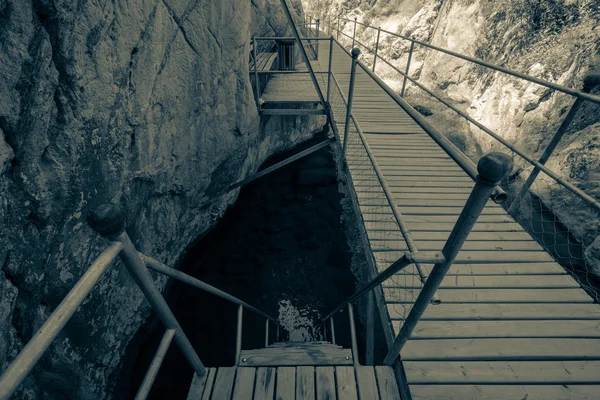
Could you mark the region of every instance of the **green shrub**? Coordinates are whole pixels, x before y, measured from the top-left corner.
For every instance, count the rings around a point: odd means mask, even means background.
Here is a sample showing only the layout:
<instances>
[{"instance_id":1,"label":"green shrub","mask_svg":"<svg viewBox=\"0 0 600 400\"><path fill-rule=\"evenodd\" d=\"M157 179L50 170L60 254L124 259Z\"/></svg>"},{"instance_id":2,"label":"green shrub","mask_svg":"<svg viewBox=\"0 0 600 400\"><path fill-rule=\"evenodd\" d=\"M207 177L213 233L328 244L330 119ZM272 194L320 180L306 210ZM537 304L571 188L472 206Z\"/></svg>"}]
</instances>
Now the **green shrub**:
<instances>
[{"instance_id":1,"label":"green shrub","mask_svg":"<svg viewBox=\"0 0 600 400\"><path fill-rule=\"evenodd\" d=\"M520 16L522 28L533 34L541 33L542 34L557 34L566 26L574 23L578 21L580 17L579 4L572 2L568 3L563 0L513 0L513 11L514 15Z\"/></svg>"}]
</instances>

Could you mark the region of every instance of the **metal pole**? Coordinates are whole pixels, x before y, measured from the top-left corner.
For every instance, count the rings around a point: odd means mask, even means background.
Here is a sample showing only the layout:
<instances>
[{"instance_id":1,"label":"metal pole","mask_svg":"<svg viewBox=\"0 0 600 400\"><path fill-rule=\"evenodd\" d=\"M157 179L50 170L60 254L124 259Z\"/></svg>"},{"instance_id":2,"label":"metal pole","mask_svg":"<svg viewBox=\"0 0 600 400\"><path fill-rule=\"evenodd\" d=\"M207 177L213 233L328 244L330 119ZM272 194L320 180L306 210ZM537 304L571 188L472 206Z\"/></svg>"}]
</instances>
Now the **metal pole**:
<instances>
[{"instance_id":1,"label":"metal pole","mask_svg":"<svg viewBox=\"0 0 600 400\"><path fill-rule=\"evenodd\" d=\"M199 377L205 376L206 370L161 293L155 285L153 278L125 230L126 224L125 213L115 204L103 204L89 212L87 218L89 226L101 235L115 242L120 242L123 248L119 255L123 263L167 330L175 329L175 341L194 370Z\"/></svg>"},{"instance_id":2,"label":"metal pole","mask_svg":"<svg viewBox=\"0 0 600 400\"><path fill-rule=\"evenodd\" d=\"M349 303L353 302L365 294L391 277L396 273L408 266L414 263L419 262L430 264L436 264L442 262L444 259L441 253L429 252L419 252L415 254L406 253L396 261L380 273L361 289L347 299L326 316L322 319L325 320L331 317L336 313L341 310ZM418 255L418 260L414 257Z\"/></svg>"},{"instance_id":3,"label":"metal pole","mask_svg":"<svg viewBox=\"0 0 600 400\"><path fill-rule=\"evenodd\" d=\"M242 328L243 316L243 306L239 305L237 312L237 318L236 341L236 347L235 360L234 365L239 365L240 357L241 353L242 339L242 332L243 326Z\"/></svg>"},{"instance_id":4,"label":"metal pole","mask_svg":"<svg viewBox=\"0 0 600 400\"><path fill-rule=\"evenodd\" d=\"M317 19L316 22L316 38L319 38L320 34L320 19ZM317 41L316 46L316 59L318 59L319 47L319 41Z\"/></svg>"},{"instance_id":5,"label":"metal pole","mask_svg":"<svg viewBox=\"0 0 600 400\"><path fill-rule=\"evenodd\" d=\"M166 355L175 334L175 330L167 330L164 334L162 339L144 378L142 383L139 388L134 400L142 400L146 399L150 391Z\"/></svg>"},{"instance_id":6,"label":"metal pole","mask_svg":"<svg viewBox=\"0 0 600 400\"><path fill-rule=\"evenodd\" d=\"M352 348L353 359L353 363L355 367L359 365L358 349L356 335L354 317L354 313L352 304L348 302L348 309L350 328Z\"/></svg>"},{"instance_id":7,"label":"metal pole","mask_svg":"<svg viewBox=\"0 0 600 400\"><path fill-rule=\"evenodd\" d=\"M305 50L301 39L288 7L286 0L281 0L282 8L291 27L295 38L299 44L299 48L314 86L318 94L321 105L325 108L326 104L324 96L319 84L315 76L314 71ZM331 120L331 116L328 112L328 122L332 124Z\"/></svg>"},{"instance_id":8,"label":"metal pole","mask_svg":"<svg viewBox=\"0 0 600 400\"><path fill-rule=\"evenodd\" d=\"M257 108L260 112L260 92L259 77L257 69L257 54L256 52L257 42L253 36L252 43L253 41L253 47L252 52L253 50L254 68L255 90L255 99Z\"/></svg>"},{"instance_id":9,"label":"metal pole","mask_svg":"<svg viewBox=\"0 0 600 400\"><path fill-rule=\"evenodd\" d=\"M414 42L411 42L411 46L410 48L409 55L407 63L405 75L404 76L402 89L401 93L401 97L404 97L405 93L406 83L407 85L407 79L409 72L412 57L414 48Z\"/></svg>"},{"instance_id":10,"label":"metal pole","mask_svg":"<svg viewBox=\"0 0 600 400\"><path fill-rule=\"evenodd\" d=\"M333 315L330 319L330 326L331 334L332 344L336 345L335 332L334 322Z\"/></svg>"},{"instance_id":11,"label":"metal pole","mask_svg":"<svg viewBox=\"0 0 600 400\"><path fill-rule=\"evenodd\" d=\"M331 83L332 71L332 63L333 43L333 38L330 38L329 60L328 61L328 76L327 89L327 93L326 102L329 107L330 105Z\"/></svg>"},{"instance_id":12,"label":"metal pole","mask_svg":"<svg viewBox=\"0 0 600 400\"><path fill-rule=\"evenodd\" d=\"M542 155L537 162L543 166L551 156L574 119L583 104L585 100L577 97L570 110ZM541 171L536 165L522 187L508 210L509 214L513 213L515 209L520 203L523 197L526 195ZM593 88L600 84L600 74L590 74L584 78L584 84L582 92L586 93L590 93Z\"/></svg>"},{"instance_id":13,"label":"metal pole","mask_svg":"<svg viewBox=\"0 0 600 400\"><path fill-rule=\"evenodd\" d=\"M360 50L357 48L353 48L351 53L352 59L351 71L350 75L349 90L347 100L347 108L345 122L343 144L343 154L345 157L346 151L348 138L348 134L352 110L353 96L354 87L355 83L356 67L357 59L360 54Z\"/></svg>"},{"instance_id":14,"label":"metal pole","mask_svg":"<svg viewBox=\"0 0 600 400\"><path fill-rule=\"evenodd\" d=\"M507 154L495 152L487 154L479 160L477 181L442 251L446 261L435 264L426 282L403 324L401 329L384 360L384 364L392 365L412 333L463 245L487 202L495 186L507 176L512 169L513 165L512 159Z\"/></svg>"},{"instance_id":15,"label":"metal pole","mask_svg":"<svg viewBox=\"0 0 600 400\"><path fill-rule=\"evenodd\" d=\"M8 399L27 376L51 344L83 302L87 296L107 270L122 249L122 245L118 243L113 243L103 251L56 308L50 316L3 373L0 378L0 399Z\"/></svg>"},{"instance_id":16,"label":"metal pole","mask_svg":"<svg viewBox=\"0 0 600 400\"><path fill-rule=\"evenodd\" d=\"M374 365L374 345L375 309L375 304L373 290L367 296L367 323L366 330L367 328L366 343L366 352L365 361L368 366Z\"/></svg>"},{"instance_id":17,"label":"metal pole","mask_svg":"<svg viewBox=\"0 0 600 400\"><path fill-rule=\"evenodd\" d=\"M380 38L381 28L380 26L378 29L376 45L374 54L374 58L372 70L375 74L376 60L377 62L378 52L379 42Z\"/></svg>"},{"instance_id":18,"label":"metal pole","mask_svg":"<svg viewBox=\"0 0 600 400\"><path fill-rule=\"evenodd\" d=\"M265 324L265 347L268 347L269 343L269 319L266 319Z\"/></svg>"},{"instance_id":19,"label":"metal pole","mask_svg":"<svg viewBox=\"0 0 600 400\"><path fill-rule=\"evenodd\" d=\"M354 48L355 40L356 29L357 23L357 17L355 17L354 21L354 25L352 41L352 46L350 47Z\"/></svg>"}]
</instances>

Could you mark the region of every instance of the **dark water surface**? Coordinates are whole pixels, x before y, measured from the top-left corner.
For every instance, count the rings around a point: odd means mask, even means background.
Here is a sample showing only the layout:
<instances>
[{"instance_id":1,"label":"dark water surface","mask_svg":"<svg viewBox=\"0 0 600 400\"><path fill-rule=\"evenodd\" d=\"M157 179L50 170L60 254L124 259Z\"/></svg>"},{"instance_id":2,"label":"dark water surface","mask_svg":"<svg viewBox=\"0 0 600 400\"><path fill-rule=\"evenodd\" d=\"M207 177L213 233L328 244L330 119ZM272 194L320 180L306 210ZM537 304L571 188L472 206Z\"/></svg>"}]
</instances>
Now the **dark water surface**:
<instances>
[{"instance_id":1,"label":"dark water surface","mask_svg":"<svg viewBox=\"0 0 600 400\"><path fill-rule=\"evenodd\" d=\"M325 148L262 178L243 188L238 200L216 227L193 246L182 259L181 270L237 297L280 320L283 326L281 340L322 340L320 319L354 292L356 281L350 269L351 260L341 220L341 209L334 163L329 149ZM184 284L174 283L168 291L169 303L204 364L208 366L232 366L235 352L237 306ZM133 398L165 329L152 317L130 347L125 364L120 374L115 398ZM193 372L173 341L150 398L157 399L185 399ZM249 311L244 311L242 349L264 348L265 320ZM337 343L350 348L346 318L340 318L336 328ZM266 164L272 164L290 155L284 154L273 158ZM275 340L275 327L271 324L271 341ZM311 142L293 151L315 144ZM357 328L362 333L360 323Z\"/></svg>"}]
</instances>

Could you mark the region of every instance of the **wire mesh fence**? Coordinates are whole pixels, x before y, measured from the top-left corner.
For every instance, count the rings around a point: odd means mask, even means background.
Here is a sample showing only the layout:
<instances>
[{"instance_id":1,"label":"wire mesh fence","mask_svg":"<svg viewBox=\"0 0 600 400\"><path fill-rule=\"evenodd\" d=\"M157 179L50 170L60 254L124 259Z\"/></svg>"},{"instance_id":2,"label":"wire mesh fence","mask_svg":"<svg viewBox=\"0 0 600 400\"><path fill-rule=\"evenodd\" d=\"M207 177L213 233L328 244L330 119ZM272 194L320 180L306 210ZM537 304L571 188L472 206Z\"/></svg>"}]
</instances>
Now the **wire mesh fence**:
<instances>
[{"instance_id":1,"label":"wire mesh fence","mask_svg":"<svg viewBox=\"0 0 600 400\"><path fill-rule=\"evenodd\" d=\"M347 105L346 101L347 85L338 82L334 75L330 96L330 105L334 120L342 137L347 143L346 160L360 208L364 231L369 240L373 260L379 272L384 270L397 260L407 251L408 247L381 182L382 177L378 172L374 158L370 157L370 151L362 133L353 118L350 119L346 138L344 138ZM406 317L423 284L417 267L413 264L398 273L383 284L386 292L386 299L389 303L388 309L393 320L400 321Z\"/></svg>"}]
</instances>

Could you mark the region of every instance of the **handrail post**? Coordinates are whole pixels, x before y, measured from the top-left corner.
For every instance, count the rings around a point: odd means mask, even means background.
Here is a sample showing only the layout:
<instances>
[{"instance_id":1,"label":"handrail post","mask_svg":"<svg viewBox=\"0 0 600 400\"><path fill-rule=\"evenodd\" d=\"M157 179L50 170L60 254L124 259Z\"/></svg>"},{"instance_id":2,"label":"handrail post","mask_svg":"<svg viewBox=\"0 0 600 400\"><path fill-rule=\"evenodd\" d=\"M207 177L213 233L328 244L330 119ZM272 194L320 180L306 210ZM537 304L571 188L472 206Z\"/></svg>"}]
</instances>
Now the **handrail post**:
<instances>
[{"instance_id":1,"label":"handrail post","mask_svg":"<svg viewBox=\"0 0 600 400\"><path fill-rule=\"evenodd\" d=\"M356 29L357 23L357 17L355 17L354 21L354 25L352 41L352 46L350 47L354 48L355 42Z\"/></svg>"},{"instance_id":2,"label":"handrail post","mask_svg":"<svg viewBox=\"0 0 600 400\"><path fill-rule=\"evenodd\" d=\"M253 44L253 49L252 49L254 61L254 67L255 89L255 100L258 112L259 110L260 112L260 96L259 89L260 91L259 77L257 69L257 55L256 51L257 43L254 36L253 36L252 40Z\"/></svg>"},{"instance_id":3,"label":"handrail post","mask_svg":"<svg viewBox=\"0 0 600 400\"><path fill-rule=\"evenodd\" d=\"M372 289L367 296L367 320L366 327L367 331L366 338L366 351L365 362L368 367L374 365L374 341L375 307L374 294Z\"/></svg>"},{"instance_id":4,"label":"handrail post","mask_svg":"<svg viewBox=\"0 0 600 400\"><path fill-rule=\"evenodd\" d=\"M328 72L327 91L326 102L329 108L330 104L331 85L332 69L332 64L333 42L333 37L331 37L330 40L329 58L328 63Z\"/></svg>"},{"instance_id":5,"label":"handrail post","mask_svg":"<svg viewBox=\"0 0 600 400\"><path fill-rule=\"evenodd\" d=\"M243 325L242 327L243 319L243 305L238 305L237 316L236 339L236 345L235 358L234 365L239 365L241 352L242 342L242 333Z\"/></svg>"},{"instance_id":6,"label":"handrail post","mask_svg":"<svg viewBox=\"0 0 600 400\"><path fill-rule=\"evenodd\" d=\"M404 98L406 85L407 83L407 79L409 72L414 48L415 42L413 41L410 48L409 55L407 63L406 70L403 81L403 83L400 97Z\"/></svg>"},{"instance_id":7,"label":"handrail post","mask_svg":"<svg viewBox=\"0 0 600 400\"><path fill-rule=\"evenodd\" d=\"M206 372L205 368L164 298L154 283L153 278L128 235L126 231L126 216L119 206L112 204L103 204L90 211L87 216L88 223L93 230L114 242L120 242L123 248L119 255L123 263L167 330L175 330L174 339L177 344L197 375L201 378Z\"/></svg>"},{"instance_id":8,"label":"handrail post","mask_svg":"<svg viewBox=\"0 0 600 400\"><path fill-rule=\"evenodd\" d=\"M320 19L317 19L316 22L316 38L318 39L320 35ZM318 59L319 47L320 41L317 41L316 48L316 52L315 56L317 60Z\"/></svg>"},{"instance_id":9,"label":"handrail post","mask_svg":"<svg viewBox=\"0 0 600 400\"><path fill-rule=\"evenodd\" d=\"M574 119L581 107L585 101L583 98L578 97L572 105L568 113L542 155L538 160L538 164L545 165L548 160L551 156ZM509 214L513 213L516 208L530 189L537 177L541 171L537 165L536 165L523 185L512 203L508 210ZM590 93L595 86L600 85L600 74L590 74L585 77L582 92L586 93Z\"/></svg>"},{"instance_id":10,"label":"handrail post","mask_svg":"<svg viewBox=\"0 0 600 400\"><path fill-rule=\"evenodd\" d=\"M265 347L268 347L269 345L269 319L266 319L265 322Z\"/></svg>"},{"instance_id":11,"label":"handrail post","mask_svg":"<svg viewBox=\"0 0 600 400\"><path fill-rule=\"evenodd\" d=\"M348 311L350 327L351 339L352 351L353 359L353 363L355 367L359 365L359 361L357 341L356 334L354 318L354 313L352 304L348 302Z\"/></svg>"},{"instance_id":12,"label":"handrail post","mask_svg":"<svg viewBox=\"0 0 600 400\"><path fill-rule=\"evenodd\" d=\"M376 60L377 62L378 53L379 41L380 39L381 27L379 27L378 30L376 44L374 55L373 66L372 65L372 70L375 74Z\"/></svg>"},{"instance_id":13,"label":"handrail post","mask_svg":"<svg viewBox=\"0 0 600 400\"><path fill-rule=\"evenodd\" d=\"M344 131L343 148L343 154L345 157L347 146L348 136L350 121L352 110L353 96L355 81L357 59L360 54L360 50L357 48L353 48L351 53L352 57L351 73L350 74L349 90L347 100L347 109L346 114Z\"/></svg>"},{"instance_id":14,"label":"handrail post","mask_svg":"<svg viewBox=\"0 0 600 400\"><path fill-rule=\"evenodd\" d=\"M331 339L333 345L335 345L336 344L335 335L334 317L332 317L334 316L330 317L330 321Z\"/></svg>"},{"instance_id":15,"label":"handrail post","mask_svg":"<svg viewBox=\"0 0 600 400\"><path fill-rule=\"evenodd\" d=\"M384 360L384 364L392 365L406 343L448 271L462 247L488 200L495 186L507 176L511 170L513 165L512 159L507 154L495 152L487 154L478 161L478 176L474 187L442 251L445 261L435 264L426 282L404 322L400 331Z\"/></svg>"}]
</instances>

